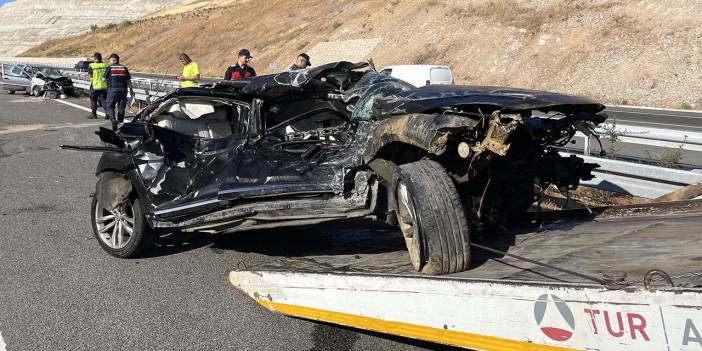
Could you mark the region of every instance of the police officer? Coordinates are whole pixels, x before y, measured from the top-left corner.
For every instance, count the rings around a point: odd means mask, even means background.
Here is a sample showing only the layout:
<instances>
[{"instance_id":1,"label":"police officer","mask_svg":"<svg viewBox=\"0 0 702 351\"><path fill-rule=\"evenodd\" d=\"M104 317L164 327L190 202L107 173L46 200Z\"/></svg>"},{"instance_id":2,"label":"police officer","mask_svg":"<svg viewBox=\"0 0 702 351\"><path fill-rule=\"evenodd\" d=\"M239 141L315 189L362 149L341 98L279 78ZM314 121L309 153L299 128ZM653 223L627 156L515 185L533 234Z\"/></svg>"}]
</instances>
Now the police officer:
<instances>
[{"instance_id":1,"label":"police officer","mask_svg":"<svg viewBox=\"0 0 702 351\"><path fill-rule=\"evenodd\" d=\"M133 97L134 93L131 81L131 76L127 67L119 63L120 57L114 53L109 56L110 63L103 76L108 85L108 88L106 101L107 105L106 114L112 122L114 130L124 121L125 111L127 100L127 88ZM117 113L115 116L115 105L117 108Z\"/></svg>"},{"instance_id":2,"label":"police officer","mask_svg":"<svg viewBox=\"0 0 702 351\"><path fill-rule=\"evenodd\" d=\"M105 111L106 110L107 83L103 78L108 65L102 62L102 57L101 53L97 52L94 55L95 62L89 64L88 70L91 80L89 95L91 103L91 115L87 118L97 119L97 108L98 100Z\"/></svg>"},{"instance_id":3,"label":"police officer","mask_svg":"<svg viewBox=\"0 0 702 351\"><path fill-rule=\"evenodd\" d=\"M247 63L253 58L250 53L250 51L246 49L241 49L238 54L237 64L233 66L229 66L225 72L224 76L224 80L238 80L257 76L256 75L256 71Z\"/></svg>"}]
</instances>

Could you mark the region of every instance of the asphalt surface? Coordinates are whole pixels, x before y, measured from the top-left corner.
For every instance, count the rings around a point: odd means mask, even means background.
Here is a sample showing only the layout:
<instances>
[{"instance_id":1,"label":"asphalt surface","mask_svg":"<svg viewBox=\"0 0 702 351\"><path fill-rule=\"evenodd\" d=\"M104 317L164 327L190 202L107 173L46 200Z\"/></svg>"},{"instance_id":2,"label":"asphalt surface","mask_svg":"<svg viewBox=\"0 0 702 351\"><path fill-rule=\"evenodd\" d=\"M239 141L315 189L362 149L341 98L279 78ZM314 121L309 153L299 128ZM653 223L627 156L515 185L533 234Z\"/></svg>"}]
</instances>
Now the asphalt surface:
<instances>
[{"instance_id":1,"label":"asphalt surface","mask_svg":"<svg viewBox=\"0 0 702 351\"><path fill-rule=\"evenodd\" d=\"M202 234L164 238L151 257L127 260L113 258L101 250L90 228L89 203L95 182L94 170L100 154L58 150L60 144L96 145L97 138L93 133L105 121L84 119L88 113L56 102L19 95L0 94L0 234L0 349L5 344L7 350L364 350L419 350L446 349L442 346L363 332L287 317L269 312L229 284L226 276L241 261L250 266L290 255L323 254L332 229L303 228L295 230L258 231L216 237Z\"/></svg>"},{"instance_id":2,"label":"asphalt surface","mask_svg":"<svg viewBox=\"0 0 702 351\"><path fill-rule=\"evenodd\" d=\"M702 111L671 110L618 106L608 106L605 111L619 124L656 128L695 132L702 132Z\"/></svg>"}]
</instances>

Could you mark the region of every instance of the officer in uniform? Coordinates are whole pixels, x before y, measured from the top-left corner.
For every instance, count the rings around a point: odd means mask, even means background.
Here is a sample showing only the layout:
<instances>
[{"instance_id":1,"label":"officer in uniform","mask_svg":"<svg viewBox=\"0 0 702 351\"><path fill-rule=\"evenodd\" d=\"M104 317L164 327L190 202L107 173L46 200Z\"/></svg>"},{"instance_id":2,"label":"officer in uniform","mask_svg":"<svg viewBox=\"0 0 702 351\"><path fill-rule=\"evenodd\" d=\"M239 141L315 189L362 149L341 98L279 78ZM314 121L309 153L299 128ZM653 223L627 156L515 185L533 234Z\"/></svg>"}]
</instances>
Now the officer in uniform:
<instances>
[{"instance_id":1,"label":"officer in uniform","mask_svg":"<svg viewBox=\"0 0 702 351\"><path fill-rule=\"evenodd\" d=\"M250 51L246 49L243 49L238 52L237 64L233 66L229 66L225 72L224 76L224 80L239 80L257 76L256 75L256 71L247 63L253 58L250 53Z\"/></svg>"},{"instance_id":2,"label":"officer in uniform","mask_svg":"<svg viewBox=\"0 0 702 351\"><path fill-rule=\"evenodd\" d=\"M106 111L107 82L103 78L108 65L102 62L102 54L97 52L94 55L95 62L89 64L88 72L91 79L91 84L89 94L91 105L91 115L87 118L97 119L97 105L99 100L101 106Z\"/></svg>"},{"instance_id":3,"label":"officer in uniform","mask_svg":"<svg viewBox=\"0 0 702 351\"><path fill-rule=\"evenodd\" d=\"M131 76L126 66L119 64L120 57L114 53L109 56L110 63L103 76L108 85L108 88L106 101L107 105L106 114L112 122L113 128L115 131L124 120L126 104L127 104L127 88L133 97L134 93L131 81ZM117 112L115 116L115 107L117 107Z\"/></svg>"}]
</instances>

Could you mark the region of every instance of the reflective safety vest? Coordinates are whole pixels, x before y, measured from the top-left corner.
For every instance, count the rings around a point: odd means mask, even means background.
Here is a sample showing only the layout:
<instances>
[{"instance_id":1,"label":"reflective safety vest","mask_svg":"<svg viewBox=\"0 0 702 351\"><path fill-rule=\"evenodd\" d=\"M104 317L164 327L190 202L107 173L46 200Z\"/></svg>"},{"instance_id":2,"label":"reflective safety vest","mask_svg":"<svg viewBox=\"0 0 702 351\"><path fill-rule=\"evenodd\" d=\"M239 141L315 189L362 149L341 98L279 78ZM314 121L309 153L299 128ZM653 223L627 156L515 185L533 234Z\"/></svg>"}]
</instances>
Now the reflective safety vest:
<instances>
[{"instance_id":1,"label":"reflective safety vest","mask_svg":"<svg viewBox=\"0 0 702 351\"><path fill-rule=\"evenodd\" d=\"M108 65L107 63L90 63L90 67L92 71L91 82L93 90L102 90L107 89L107 81L103 77Z\"/></svg>"}]
</instances>

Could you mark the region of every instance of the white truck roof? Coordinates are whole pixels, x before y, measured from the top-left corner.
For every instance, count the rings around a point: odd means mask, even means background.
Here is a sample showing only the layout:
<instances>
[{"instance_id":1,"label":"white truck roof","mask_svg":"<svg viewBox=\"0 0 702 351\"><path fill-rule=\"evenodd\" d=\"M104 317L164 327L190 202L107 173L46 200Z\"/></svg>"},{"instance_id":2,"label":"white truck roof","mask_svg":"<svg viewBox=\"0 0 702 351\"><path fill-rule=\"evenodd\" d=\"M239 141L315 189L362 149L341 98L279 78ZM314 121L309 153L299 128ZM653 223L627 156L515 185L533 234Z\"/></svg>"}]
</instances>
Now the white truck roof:
<instances>
[{"instance_id":1,"label":"white truck roof","mask_svg":"<svg viewBox=\"0 0 702 351\"><path fill-rule=\"evenodd\" d=\"M425 86L431 84L444 84L448 85L453 84L454 80L450 69L448 66L436 65L394 65L392 66L385 67L378 72L383 73L389 73L390 76L403 80L417 87Z\"/></svg>"}]
</instances>

